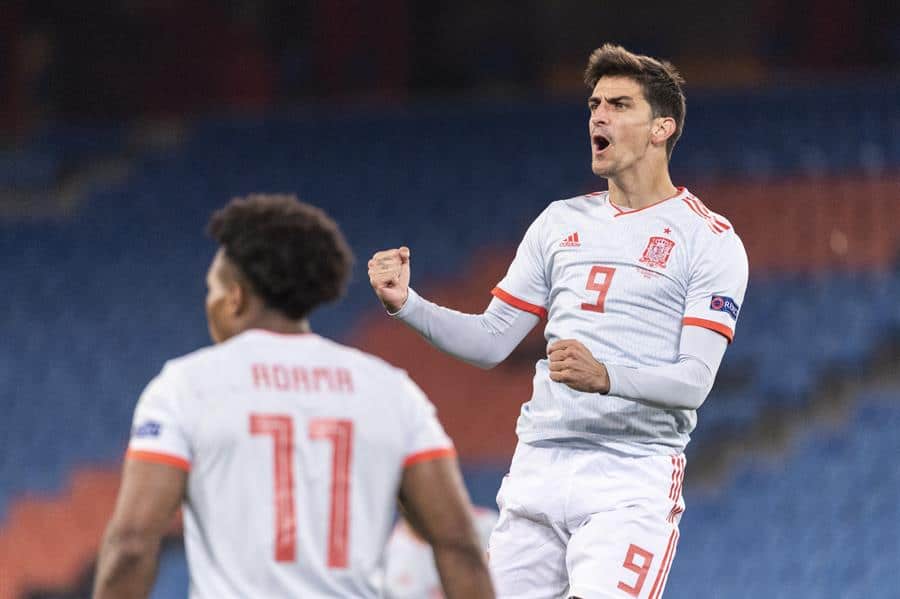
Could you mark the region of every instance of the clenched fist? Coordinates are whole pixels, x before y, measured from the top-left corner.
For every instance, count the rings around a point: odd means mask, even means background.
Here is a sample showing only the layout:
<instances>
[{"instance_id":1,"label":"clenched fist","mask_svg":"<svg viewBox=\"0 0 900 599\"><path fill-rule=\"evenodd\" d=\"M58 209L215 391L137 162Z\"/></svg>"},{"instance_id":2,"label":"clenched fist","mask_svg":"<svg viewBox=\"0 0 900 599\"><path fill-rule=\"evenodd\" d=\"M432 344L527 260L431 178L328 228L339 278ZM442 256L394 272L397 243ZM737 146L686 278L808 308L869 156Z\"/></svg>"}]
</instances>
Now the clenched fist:
<instances>
[{"instance_id":1,"label":"clenched fist","mask_svg":"<svg viewBox=\"0 0 900 599\"><path fill-rule=\"evenodd\" d=\"M601 362L597 361L586 347L577 340L567 339L558 341L550 345L547 349L549 361L549 375L551 380L563 383L573 389L584 392L606 394L609 390L609 379L606 368Z\"/></svg>"},{"instance_id":2,"label":"clenched fist","mask_svg":"<svg viewBox=\"0 0 900 599\"><path fill-rule=\"evenodd\" d=\"M368 263L368 272L371 285L376 295L389 312L396 313L407 301L410 277L410 251L408 247L403 246L399 248L376 252Z\"/></svg>"}]
</instances>

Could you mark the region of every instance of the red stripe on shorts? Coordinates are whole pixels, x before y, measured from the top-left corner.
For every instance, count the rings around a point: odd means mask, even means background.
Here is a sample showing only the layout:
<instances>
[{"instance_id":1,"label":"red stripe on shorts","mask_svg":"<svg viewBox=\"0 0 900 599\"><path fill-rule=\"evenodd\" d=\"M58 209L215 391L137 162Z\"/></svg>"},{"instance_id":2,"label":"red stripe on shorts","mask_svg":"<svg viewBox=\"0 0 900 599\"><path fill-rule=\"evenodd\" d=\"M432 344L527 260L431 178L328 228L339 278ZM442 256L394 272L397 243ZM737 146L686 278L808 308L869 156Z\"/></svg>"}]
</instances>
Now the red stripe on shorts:
<instances>
[{"instance_id":1,"label":"red stripe on shorts","mask_svg":"<svg viewBox=\"0 0 900 599\"><path fill-rule=\"evenodd\" d=\"M678 458L678 473L674 495L672 499L677 502L681 495L683 487L683 482L685 470L686 461L684 456L680 455Z\"/></svg>"},{"instance_id":2,"label":"red stripe on shorts","mask_svg":"<svg viewBox=\"0 0 900 599\"><path fill-rule=\"evenodd\" d=\"M649 594L648 599L659 599L665 586L665 584L672 561L674 557L675 548L679 534L677 529L673 529L669 539L668 545L661 564L656 578Z\"/></svg>"},{"instance_id":3,"label":"red stripe on shorts","mask_svg":"<svg viewBox=\"0 0 900 599\"><path fill-rule=\"evenodd\" d=\"M668 495L669 499L674 499L674 492L676 481L678 467L677 466L677 456L672 456L671 459L673 467L671 478L671 483L669 493Z\"/></svg>"}]
</instances>

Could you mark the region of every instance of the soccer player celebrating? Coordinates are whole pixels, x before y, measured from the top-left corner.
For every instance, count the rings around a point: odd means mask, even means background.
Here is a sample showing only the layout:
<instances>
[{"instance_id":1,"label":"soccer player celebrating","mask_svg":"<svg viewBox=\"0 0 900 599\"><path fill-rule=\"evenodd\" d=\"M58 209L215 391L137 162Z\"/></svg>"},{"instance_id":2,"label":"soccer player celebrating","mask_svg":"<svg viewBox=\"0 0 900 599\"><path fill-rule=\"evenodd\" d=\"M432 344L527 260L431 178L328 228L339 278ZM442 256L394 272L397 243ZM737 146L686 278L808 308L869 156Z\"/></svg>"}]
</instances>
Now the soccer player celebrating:
<instances>
[{"instance_id":1,"label":"soccer player celebrating","mask_svg":"<svg viewBox=\"0 0 900 599\"><path fill-rule=\"evenodd\" d=\"M320 210L288 196L257 196L235 200L213 215L208 229L220 246L207 275L206 313L214 346L168 362L138 401L118 501L102 544L94 590L95 599L148 597L156 570L160 541L182 502L192 598L301 597L376 597L381 593L375 582L383 578L381 555L391 530L397 499L431 545L446 595L457 598L492 598L493 591L452 446L426 397L404 373L373 357L310 333L307 317L318 305L341 296L353 258L337 225Z\"/></svg>"},{"instance_id":2,"label":"soccer player celebrating","mask_svg":"<svg viewBox=\"0 0 900 599\"><path fill-rule=\"evenodd\" d=\"M520 599L555 597L657 599L661 597L676 549L684 504L681 489L685 465L683 451L732 335L747 285L748 265L745 251L731 224L669 178L668 162L684 125L685 105L681 76L671 64L608 44L591 53L584 79L590 88L588 129L593 173L608 180L608 190L551 203L530 226L507 273L493 291L494 297L482 315L463 314L429 303L409 288L410 250L405 247L376 253L369 263L370 283L387 310L443 351L486 369L502 361L542 318L546 318L547 358L537 361L531 400L523 405L517 425L519 443L497 498L501 514L490 541L490 564L499 597Z\"/></svg>"}]
</instances>

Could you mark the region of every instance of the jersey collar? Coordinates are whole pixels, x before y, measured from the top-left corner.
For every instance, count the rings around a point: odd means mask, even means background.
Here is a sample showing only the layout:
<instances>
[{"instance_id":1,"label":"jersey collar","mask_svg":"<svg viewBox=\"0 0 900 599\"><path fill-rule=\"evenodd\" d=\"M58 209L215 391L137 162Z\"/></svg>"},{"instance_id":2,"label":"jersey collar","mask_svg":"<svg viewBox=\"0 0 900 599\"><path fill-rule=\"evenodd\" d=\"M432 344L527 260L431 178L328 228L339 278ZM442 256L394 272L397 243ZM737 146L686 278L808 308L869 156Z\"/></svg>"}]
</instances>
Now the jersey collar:
<instances>
[{"instance_id":1,"label":"jersey collar","mask_svg":"<svg viewBox=\"0 0 900 599\"><path fill-rule=\"evenodd\" d=\"M246 330L241 334L252 333L259 334L275 338L289 339L310 338L317 338L320 336L311 331L295 333L283 333L261 328L252 328Z\"/></svg>"},{"instance_id":2,"label":"jersey collar","mask_svg":"<svg viewBox=\"0 0 900 599\"><path fill-rule=\"evenodd\" d=\"M679 186L677 190L676 194L642 208L633 210L620 207L614 204L610 199L607 192L607 202L614 212L613 216L615 217L626 216L639 213L675 199L686 197L689 193L686 188Z\"/></svg>"}]
</instances>

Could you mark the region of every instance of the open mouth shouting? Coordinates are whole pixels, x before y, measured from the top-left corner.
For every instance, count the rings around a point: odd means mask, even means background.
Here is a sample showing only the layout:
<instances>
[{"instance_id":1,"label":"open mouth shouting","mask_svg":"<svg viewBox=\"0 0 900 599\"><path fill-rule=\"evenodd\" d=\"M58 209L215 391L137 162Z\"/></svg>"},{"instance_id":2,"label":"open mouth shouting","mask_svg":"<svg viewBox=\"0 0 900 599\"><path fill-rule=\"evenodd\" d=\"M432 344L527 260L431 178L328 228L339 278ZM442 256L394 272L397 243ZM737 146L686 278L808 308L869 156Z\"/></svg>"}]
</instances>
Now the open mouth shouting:
<instances>
[{"instance_id":1,"label":"open mouth shouting","mask_svg":"<svg viewBox=\"0 0 900 599\"><path fill-rule=\"evenodd\" d=\"M594 155L602 155L603 153L611 144L610 140L606 137L600 134L595 134L591 136L592 142L592 146Z\"/></svg>"}]
</instances>

